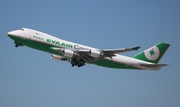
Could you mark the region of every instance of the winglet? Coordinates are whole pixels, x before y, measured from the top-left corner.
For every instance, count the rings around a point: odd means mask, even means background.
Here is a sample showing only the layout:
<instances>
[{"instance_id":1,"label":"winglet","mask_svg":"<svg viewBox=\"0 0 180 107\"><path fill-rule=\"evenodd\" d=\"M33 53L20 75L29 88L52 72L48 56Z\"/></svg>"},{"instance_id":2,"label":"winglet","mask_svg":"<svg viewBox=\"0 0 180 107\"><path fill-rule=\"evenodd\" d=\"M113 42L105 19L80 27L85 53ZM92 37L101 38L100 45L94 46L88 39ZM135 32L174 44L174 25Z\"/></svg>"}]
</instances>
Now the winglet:
<instances>
[{"instance_id":1,"label":"winglet","mask_svg":"<svg viewBox=\"0 0 180 107\"><path fill-rule=\"evenodd\" d=\"M137 50L141 47L139 46L135 46L137 47L133 47L132 50Z\"/></svg>"}]
</instances>

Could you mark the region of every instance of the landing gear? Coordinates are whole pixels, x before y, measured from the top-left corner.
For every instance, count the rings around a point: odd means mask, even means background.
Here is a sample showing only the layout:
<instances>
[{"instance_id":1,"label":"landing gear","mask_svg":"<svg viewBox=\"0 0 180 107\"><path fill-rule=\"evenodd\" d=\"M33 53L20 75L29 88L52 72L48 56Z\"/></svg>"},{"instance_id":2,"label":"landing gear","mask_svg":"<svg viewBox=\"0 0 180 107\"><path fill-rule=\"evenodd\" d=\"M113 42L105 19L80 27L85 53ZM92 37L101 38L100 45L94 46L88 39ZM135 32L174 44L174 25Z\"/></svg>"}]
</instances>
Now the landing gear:
<instances>
[{"instance_id":1,"label":"landing gear","mask_svg":"<svg viewBox=\"0 0 180 107\"><path fill-rule=\"evenodd\" d=\"M19 46L24 46L20 43L15 41L14 43L16 48Z\"/></svg>"},{"instance_id":2,"label":"landing gear","mask_svg":"<svg viewBox=\"0 0 180 107\"><path fill-rule=\"evenodd\" d=\"M78 64L78 67L84 66L85 64L83 62L82 64Z\"/></svg>"},{"instance_id":3,"label":"landing gear","mask_svg":"<svg viewBox=\"0 0 180 107\"><path fill-rule=\"evenodd\" d=\"M19 45L17 44L15 44L16 49Z\"/></svg>"},{"instance_id":4,"label":"landing gear","mask_svg":"<svg viewBox=\"0 0 180 107\"><path fill-rule=\"evenodd\" d=\"M73 68L75 66L80 67L85 65L85 64L81 62L75 57L76 58L73 58L71 62Z\"/></svg>"},{"instance_id":5,"label":"landing gear","mask_svg":"<svg viewBox=\"0 0 180 107\"><path fill-rule=\"evenodd\" d=\"M77 64L72 64L72 67L76 66L79 67L86 65L83 63L79 63Z\"/></svg>"}]
</instances>

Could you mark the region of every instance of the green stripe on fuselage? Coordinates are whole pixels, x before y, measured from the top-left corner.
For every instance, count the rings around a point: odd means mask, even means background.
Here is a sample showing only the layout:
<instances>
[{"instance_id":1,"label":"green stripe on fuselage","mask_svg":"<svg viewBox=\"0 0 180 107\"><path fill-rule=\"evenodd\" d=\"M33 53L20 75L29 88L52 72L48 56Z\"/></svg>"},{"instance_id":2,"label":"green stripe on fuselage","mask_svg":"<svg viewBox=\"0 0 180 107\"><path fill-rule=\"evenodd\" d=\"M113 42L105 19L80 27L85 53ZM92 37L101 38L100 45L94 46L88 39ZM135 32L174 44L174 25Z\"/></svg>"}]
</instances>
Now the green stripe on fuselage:
<instances>
[{"instance_id":1,"label":"green stripe on fuselage","mask_svg":"<svg viewBox=\"0 0 180 107\"><path fill-rule=\"evenodd\" d=\"M31 48L39 50L46 52L55 54L59 55L63 55L62 54L51 49L49 48L52 47L58 47L56 46L51 44L45 43L38 41L28 39L16 37L15 36L11 36L9 37L15 41L17 41L22 44Z\"/></svg>"},{"instance_id":2,"label":"green stripe on fuselage","mask_svg":"<svg viewBox=\"0 0 180 107\"><path fill-rule=\"evenodd\" d=\"M62 54L51 49L49 48L52 47L56 47L60 48L54 44L55 45L48 43L46 43L42 42L29 39L21 38L13 36L11 36L9 37L15 41L19 41L18 42L24 45L32 48L35 49L39 50L53 54L59 55L62 56ZM131 66L128 66L124 64L122 64L115 62L109 60L103 59L100 58L100 59L93 62L91 63L99 66L101 66L110 68L129 69L139 69Z\"/></svg>"}]
</instances>

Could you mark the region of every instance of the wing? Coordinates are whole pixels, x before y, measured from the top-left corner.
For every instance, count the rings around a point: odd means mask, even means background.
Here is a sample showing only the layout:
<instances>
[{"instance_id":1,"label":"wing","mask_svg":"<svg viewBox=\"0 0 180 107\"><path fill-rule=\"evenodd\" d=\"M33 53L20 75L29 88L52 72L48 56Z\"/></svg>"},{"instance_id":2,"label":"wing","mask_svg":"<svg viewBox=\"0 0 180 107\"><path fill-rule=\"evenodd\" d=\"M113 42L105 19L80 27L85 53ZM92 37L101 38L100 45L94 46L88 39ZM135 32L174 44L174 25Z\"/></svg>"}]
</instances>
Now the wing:
<instances>
[{"instance_id":1,"label":"wing","mask_svg":"<svg viewBox=\"0 0 180 107\"><path fill-rule=\"evenodd\" d=\"M90 58L94 57L93 58L105 57L109 57L116 56L115 54L125 52L136 50L137 50L141 47L139 46L138 46L131 48L127 48L113 49L96 50L76 50L70 49L72 50L63 48L55 47L51 47L49 48L55 51L57 51L63 54L66 54L66 52L72 51L71 53L75 54L77 56L82 56L86 57L85 56Z\"/></svg>"},{"instance_id":2,"label":"wing","mask_svg":"<svg viewBox=\"0 0 180 107\"><path fill-rule=\"evenodd\" d=\"M85 63L90 63L96 60L98 60L98 58L95 58L89 55L89 52L90 50L83 51L79 50L70 49L55 47L50 47L51 50L56 52L58 56L59 55L61 56L59 57L63 56L65 60L66 58L68 62L69 61L72 65L72 66L76 66L80 67L85 65ZM52 59L57 59L59 60L59 58L54 58ZM61 57L60 59L61 61Z\"/></svg>"},{"instance_id":3,"label":"wing","mask_svg":"<svg viewBox=\"0 0 180 107\"><path fill-rule=\"evenodd\" d=\"M97 50L81 50L69 49L57 47L50 47L50 49L57 52L63 56L69 58L67 59L71 59L71 61L70 61L72 65L72 66L77 65L79 66L77 67L84 65L86 64L84 63L90 63L99 59L100 58L107 57L111 57L116 56L115 54L119 53L126 52L134 50L138 50L140 48L138 45L137 47L129 48L113 49Z\"/></svg>"},{"instance_id":4,"label":"wing","mask_svg":"<svg viewBox=\"0 0 180 107\"><path fill-rule=\"evenodd\" d=\"M130 51L137 50L141 47L139 46L137 46L132 48L128 48L114 49L108 49L102 50L105 56L113 56L118 53L126 52Z\"/></svg>"}]
</instances>

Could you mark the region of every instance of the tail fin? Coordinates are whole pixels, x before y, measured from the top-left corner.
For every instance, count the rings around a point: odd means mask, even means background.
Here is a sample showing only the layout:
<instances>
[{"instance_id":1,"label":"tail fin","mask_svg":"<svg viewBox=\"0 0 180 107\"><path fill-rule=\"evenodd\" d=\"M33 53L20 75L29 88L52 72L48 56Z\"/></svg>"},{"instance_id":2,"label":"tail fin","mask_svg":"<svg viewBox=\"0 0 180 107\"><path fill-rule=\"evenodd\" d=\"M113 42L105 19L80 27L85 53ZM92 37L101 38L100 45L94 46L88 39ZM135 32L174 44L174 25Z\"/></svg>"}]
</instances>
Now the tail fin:
<instances>
[{"instance_id":1,"label":"tail fin","mask_svg":"<svg viewBox=\"0 0 180 107\"><path fill-rule=\"evenodd\" d=\"M162 42L158 44L140 53L132 57L134 58L145 61L157 64L160 60L168 48L169 48L170 44L164 43Z\"/></svg>"}]
</instances>

